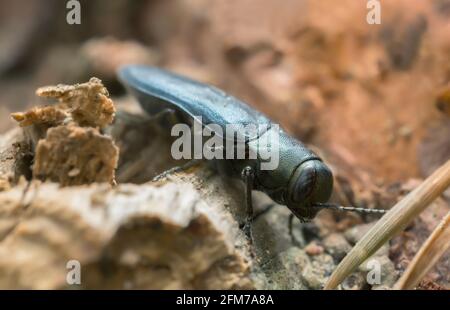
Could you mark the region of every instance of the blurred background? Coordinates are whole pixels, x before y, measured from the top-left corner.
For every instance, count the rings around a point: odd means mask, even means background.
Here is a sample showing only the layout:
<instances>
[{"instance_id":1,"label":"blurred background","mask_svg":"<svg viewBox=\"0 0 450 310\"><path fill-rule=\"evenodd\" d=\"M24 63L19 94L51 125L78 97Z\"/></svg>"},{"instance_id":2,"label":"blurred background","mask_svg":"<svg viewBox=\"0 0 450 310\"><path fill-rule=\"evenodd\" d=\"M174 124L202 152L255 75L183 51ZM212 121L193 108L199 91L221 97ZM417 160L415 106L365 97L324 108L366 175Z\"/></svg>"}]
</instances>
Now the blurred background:
<instances>
[{"instance_id":1,"label":"blurred background","mask_svg":"<svg viewBox=\"0 0 450 310\"><path fill-rule=\"evenodd\" d=\"M298 0L191 0L81 1L81 25L69 25L66 20L66 0L0 0L0 133L14 126L8 114L36 103L35 88L47 84L85 82L92 76L101 78L115 99L126 95L114 76L118 65L129 63L144 63L164 67L218 86L267 114L298 138L319 148L330 161L341 167L346 167L361 180L379 185L425 176L450 155L450 128L446 108L450 82L450 0L382 0L381 25L368 25L366 1Z\"/></svg>"}]
</instances>

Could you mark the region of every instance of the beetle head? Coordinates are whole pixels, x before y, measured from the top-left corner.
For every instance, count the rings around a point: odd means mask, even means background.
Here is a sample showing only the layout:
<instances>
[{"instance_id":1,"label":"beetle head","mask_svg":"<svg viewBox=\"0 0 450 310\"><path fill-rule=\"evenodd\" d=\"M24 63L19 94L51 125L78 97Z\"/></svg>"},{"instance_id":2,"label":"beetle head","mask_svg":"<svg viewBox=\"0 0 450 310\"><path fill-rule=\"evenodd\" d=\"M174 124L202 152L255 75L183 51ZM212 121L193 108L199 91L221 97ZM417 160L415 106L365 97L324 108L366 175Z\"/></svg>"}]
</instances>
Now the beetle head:
<instances>
[{"instance_id":1,"label":"beetle head","mask_svg":"<svg viewBox=\"0 0 450 310\"><path fill-rule=\"evenodd\" d=\"M311 206L314 204L327 202L331 195L333 184L333 177L329 168L321 161L317 159L309 160L300 164L292 175L289 181L285 199L288 207L298 218L307 220L313 218L319 210Z\"/></svg>"}]
</instances>

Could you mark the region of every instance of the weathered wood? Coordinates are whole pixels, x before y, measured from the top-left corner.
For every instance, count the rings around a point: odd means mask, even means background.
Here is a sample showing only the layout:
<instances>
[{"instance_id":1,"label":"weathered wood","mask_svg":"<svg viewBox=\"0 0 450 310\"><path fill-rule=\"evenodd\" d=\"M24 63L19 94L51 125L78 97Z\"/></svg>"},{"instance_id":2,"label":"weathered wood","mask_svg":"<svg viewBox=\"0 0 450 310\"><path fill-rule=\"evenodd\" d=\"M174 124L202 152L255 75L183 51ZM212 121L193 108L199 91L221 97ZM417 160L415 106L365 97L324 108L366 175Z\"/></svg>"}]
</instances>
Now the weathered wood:
<instances>
[{"instance_id":1,"label":"weathered wood","mask_svg":"<svg viewBox=\"0 0 450 310\"><path fill-rule=\"evenodd\" d=\"M4 135L0 136L0 191L9 189L17 182L22 175L29 177L31 172L29 165L30 165L32 157L31 148L21 128L17 128L8 132Z\"/></svg>"},{"instance_id":2,"label":"weathered wood","mask_svg":"<svg viewBox=\"0 0 450 310\"><path fill-rule=\"evenodd\" d=\"M106 184L60 188L58 184L33 182L24 196L25 186L19 186L0 194L0 288L32 288L49 289L70 287L66 282L66 264L72 259L81 263L81 288L132 288L165 289L207 288L212 289L251 288L255 287L250 280L249 256L246 241L235 220L225 206L232 203L219 193L206 202L192 184L197 182L193 174L184 176L185 180L174 176L171 181L142 185L125 184L112 188Z\"/></svg>"}]
</instances>

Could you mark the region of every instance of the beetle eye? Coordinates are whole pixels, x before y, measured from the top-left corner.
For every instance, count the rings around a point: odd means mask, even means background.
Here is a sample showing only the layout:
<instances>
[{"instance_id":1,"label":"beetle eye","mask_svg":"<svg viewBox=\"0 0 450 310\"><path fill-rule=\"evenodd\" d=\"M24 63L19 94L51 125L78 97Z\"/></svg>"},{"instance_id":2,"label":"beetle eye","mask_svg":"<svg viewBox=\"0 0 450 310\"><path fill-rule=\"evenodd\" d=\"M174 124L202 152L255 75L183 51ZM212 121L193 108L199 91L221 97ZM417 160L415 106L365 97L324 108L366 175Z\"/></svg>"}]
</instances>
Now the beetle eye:
<instances>
[{"instance_id":1,"label":"beetle eye","mask_svg":"<svg viewBox=\"0 0 450 310\"><path fill-rule=\"evenodd\" d=\"M327 166L319 160L311 160L305 162L298 167L292 177L289 186L290 200L294 203L298 203L303 205L327 201L331 195L333 183L333 178L331 172Z\"/></svg>"}]
</instances>

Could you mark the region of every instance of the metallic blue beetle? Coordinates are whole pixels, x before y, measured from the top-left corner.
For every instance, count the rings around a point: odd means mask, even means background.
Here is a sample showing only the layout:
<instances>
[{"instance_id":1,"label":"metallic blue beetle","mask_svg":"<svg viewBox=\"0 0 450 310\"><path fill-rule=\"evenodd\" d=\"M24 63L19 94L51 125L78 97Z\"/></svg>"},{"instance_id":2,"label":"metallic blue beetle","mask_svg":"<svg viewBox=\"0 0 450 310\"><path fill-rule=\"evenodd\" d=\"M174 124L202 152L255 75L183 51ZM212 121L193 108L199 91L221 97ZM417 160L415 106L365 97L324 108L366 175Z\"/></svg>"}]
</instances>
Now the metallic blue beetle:
<instances>
[{"instance_id":1,"label":"metallic blue beetle","mask_svg":"<svg viewBox=\"0 0 450 310\"><path fill-rule=\"evenodd\" d=\"M136 65L130 65L120 69L119 78L126 87L138 100L142 106L151 116L168 109L174 111L182 122L192 125L198 116L202 116L202 125L217 124L225 129L226 125L237 124L244 126L249 124L264 125L269 129L265 132L245 136L247 147L257 153L258 140L262 138L272 130L270 119L241 101L212 86L197 82L185 77L158 68ZM260 170L260 156L254 159L223 160L223 164L227 165L233 176L242 178L246 185L247 206L248 220L252 218L253 209L251 198L251 190L255 189L266 193L276 202L287 206L301 221L313 218L319 209L317 206L328 201L332 191L333 183L333 177L329 168L324 164L320 158L299 141L279 130L279 166L274 170Z\"/></svg>"}]
</instances>

